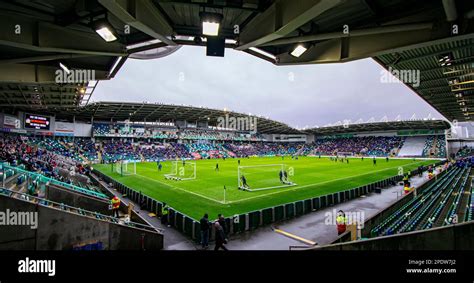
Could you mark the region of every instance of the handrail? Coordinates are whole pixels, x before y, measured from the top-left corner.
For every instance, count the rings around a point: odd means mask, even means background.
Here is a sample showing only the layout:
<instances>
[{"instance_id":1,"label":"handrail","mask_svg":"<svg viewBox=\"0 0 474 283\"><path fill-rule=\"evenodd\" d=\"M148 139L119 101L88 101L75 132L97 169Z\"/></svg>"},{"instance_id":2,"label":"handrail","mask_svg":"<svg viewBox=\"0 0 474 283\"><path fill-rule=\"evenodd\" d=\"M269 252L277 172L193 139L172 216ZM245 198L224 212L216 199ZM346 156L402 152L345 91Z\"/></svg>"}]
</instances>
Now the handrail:
<instances>
[{"instance_id":1,"label":"handrail","mask_svg":"<svg viewBox=\"0 0 474 283\"><path fill-rule=\"evenodd\" d=\"M91 195L95 197L108 200L108 198L105 194L87 189L70 184L65 183L49 177L47 177L41 174L29 171L5 164L3 164L4 169L9 169L14 170L32 177L39 177L46 182L64 187L68 189L89 195Z\"/></svg>"}]
</instances>

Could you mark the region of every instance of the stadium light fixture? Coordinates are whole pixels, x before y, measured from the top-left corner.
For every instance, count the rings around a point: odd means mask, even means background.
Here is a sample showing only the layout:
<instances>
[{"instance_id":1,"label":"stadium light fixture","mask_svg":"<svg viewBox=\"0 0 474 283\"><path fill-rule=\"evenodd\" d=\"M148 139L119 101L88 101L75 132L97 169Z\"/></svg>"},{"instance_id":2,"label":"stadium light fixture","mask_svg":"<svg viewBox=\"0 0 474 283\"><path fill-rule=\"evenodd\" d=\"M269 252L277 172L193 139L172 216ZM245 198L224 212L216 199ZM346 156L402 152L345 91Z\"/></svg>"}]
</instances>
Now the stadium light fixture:
<instances>
[{"instance_id":1,"label":"stadium light fixture","mask_svg":"<svg viewBox=\"0 0 474 283\"><path fill-rule=\"evenodd\" d=\"M116 32L109 22L103 19L104 20L100 20L93 23L93 28L97 34L103 38L106 42L111 42L117 40Z\"/></svg>"},{"instance_id":2,"label":"stadium light fixture","mask_svg":"<svg viewBox=\"0 0 474 283\"><path fill-rule=\"evenodd\" d=\"M308 47L306 45L302 44L298 44L293 50L290 54L293 56L298 58L299 57L308 50Z\"/></svg>"},{"instance_id":3,"label":"stadium light fixture","mask_svg":"<svg viewBox=\"0 0 474 283\"><path fill-rule=\"evenodd\" d=\"M453 58L451 54L443 54L438 57L438 63L439 63L441 67L450 66L452 65L452 58Z\"/></svg>"},{"instance_id":4,"label":"stadium light fixture","mask_svg":"<svg viewBox=\"0 0 474 283\"><path fill-rule=\"evenodd\" d=\"M208 36L218 36L219 32L220 24L222 20L222 15L220 14L215 13L201 12L200 15L202 23L202 34Z\"/></svg>"},{"instance_id":5,"label":"stadium light fixture","mask_svg":"<svg viewBox=\"0 0 474 283\"><path fill-rule=\"evenodd\" d=\"M276 60L277 58L276 56L270 53L258 48L254 47L250 47L249 49L264 56L269 58L273 60Z\"/></svg>"}]
</instances>

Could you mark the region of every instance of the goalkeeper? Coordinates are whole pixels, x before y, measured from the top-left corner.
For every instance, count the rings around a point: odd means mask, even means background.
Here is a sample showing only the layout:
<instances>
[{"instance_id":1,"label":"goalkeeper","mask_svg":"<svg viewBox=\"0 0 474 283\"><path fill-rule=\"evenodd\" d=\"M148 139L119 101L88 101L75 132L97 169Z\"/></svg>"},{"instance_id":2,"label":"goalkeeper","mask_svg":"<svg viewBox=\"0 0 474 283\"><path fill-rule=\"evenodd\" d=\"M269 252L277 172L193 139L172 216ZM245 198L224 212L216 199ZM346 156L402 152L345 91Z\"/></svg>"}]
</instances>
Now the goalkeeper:
<instances>
[{"instance_id":1,"label":"goalkeeper","mask_svg":"<svg viewBox=\"0 0 474 283\"><path fill-rule=\"evenodd\" d=\"M293 183L288 180L288 174L286 170L282 170L283 172L282 171L283 175L283 179L282 183L286 185L292 185Z\"/></svg>"},{"instance_id":2,"label":"goalkeeper","mask_svg":"<svg viewBox=\"0 0 474 283\"><path fill-rule=\"evenodd\" d=\"M249 187L247 183L247 181L244 175L242 175L241 178L241 189L248 189Z\"/></svg>"}]
</instances>

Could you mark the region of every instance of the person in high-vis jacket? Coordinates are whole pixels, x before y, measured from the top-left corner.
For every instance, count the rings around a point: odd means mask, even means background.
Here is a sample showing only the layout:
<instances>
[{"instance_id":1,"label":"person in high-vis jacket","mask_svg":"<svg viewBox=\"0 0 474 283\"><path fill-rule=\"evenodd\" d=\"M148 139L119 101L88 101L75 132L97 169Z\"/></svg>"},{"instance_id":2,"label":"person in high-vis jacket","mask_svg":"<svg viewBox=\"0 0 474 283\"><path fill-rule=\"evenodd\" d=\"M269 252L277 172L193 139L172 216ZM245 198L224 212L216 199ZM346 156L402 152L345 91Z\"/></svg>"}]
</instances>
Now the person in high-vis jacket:
<instances>
[{"instance_id":1,"label":"person in high-vis jacket","mask_svg":"<svg viewBox=\"0 0 474 283\"><path fill-rule=\"evenodd\" d=\"M405 185L403 190L405 195L406 194L407 194L411 192L411 189L409 185L407 185L409 184Z\"/></svg>"},{"instance_id":2,"label":"person in high-vis jacket","mask_svg":"<svg viewBox=\"0 0 474 283\"><path fill-rule=\"evenodd\" d=\"M162 224L167 225L168 227L171 225L168 225L168 220L169 206L165 203L164 202L161 211L161 219L160 219Z\"/></svg>"},{"instance_id":3,"label":"person in high-vis jacket","mask_svg":"<svg viewBox=\"0 0 474 283\"><path fill-rule=\"evenodd\" d=\"M121 201L120 200L117 196L114 196L111 200L112 212L112 216L115 217L119 218L119 210Z\"/></svg>"},{"instance_id":4,"label":"person in high-vis jacket","mask_svg":"<svg viewBox=\"0 0 474 283\"><path fill-rule=\"evenodd\" d=\"M336 218L336 223L337 227L338 235L340 235L346 231L347 223L347 218L342 210L340 210Z\"/></svg>"},{"instance_id":5,"label":"person in high-vis jacket","mask_svg":"<svg viewBox=\"0 0 474 283\"><path fill-rule=\"evenodd\" d=\"M402 180L404 185L405 185L409 183L409 175L407 174L405 174Z\"/></svg>"}]
</instances>

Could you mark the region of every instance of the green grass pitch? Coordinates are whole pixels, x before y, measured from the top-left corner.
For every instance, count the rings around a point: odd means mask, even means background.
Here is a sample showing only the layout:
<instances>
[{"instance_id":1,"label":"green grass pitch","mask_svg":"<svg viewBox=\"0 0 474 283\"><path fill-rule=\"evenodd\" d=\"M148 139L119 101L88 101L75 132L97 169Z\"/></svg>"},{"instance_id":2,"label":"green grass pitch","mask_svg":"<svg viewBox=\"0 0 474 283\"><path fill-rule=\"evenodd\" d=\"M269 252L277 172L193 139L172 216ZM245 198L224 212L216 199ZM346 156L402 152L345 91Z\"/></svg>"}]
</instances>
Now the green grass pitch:
<instances>
[{"instance_id":1,"label":"green grass pitch","mask_svg":"<svg viewBox=\"0 0 474 283\"><path fill-rule=\"evenodd\" d=\"M371 158L349 158L349 164L331 161L326 157L299 157L298 161L287 157L255 157L241 159L241 166L247 166L271 164L284 164L286 168L293 167L294 175L290 179L298 185L281 188L251 192L238 190L237 173L237 159L226 159L196 160L196 179L178 181L166 179L164 175L171 172L171 161L162 162L163 168L159 173L156 162L147 162L137 163L136 175L121 176L112 170L111 164L98 164L93 167L120 182L155 199L167 203L177 210L195 219L200 219L204 213L208 213L212 219L219 213L229 216L323 195L356 187L380 180L398 174L400 166L406 171L415 169L421 165L434 164L434 160L391 159L387 162L383 159L378 159L375 167ZM279 168L275 171L258 174L259 182L267 180L274 185L276 179L279 184L278 176ZM257 175L253 174L247 181L250 186ZM224 184L226 188L226 201L224 204ZM219 171L215 170L216 163L219 163Z\"/></svg>"}]
</instances>

